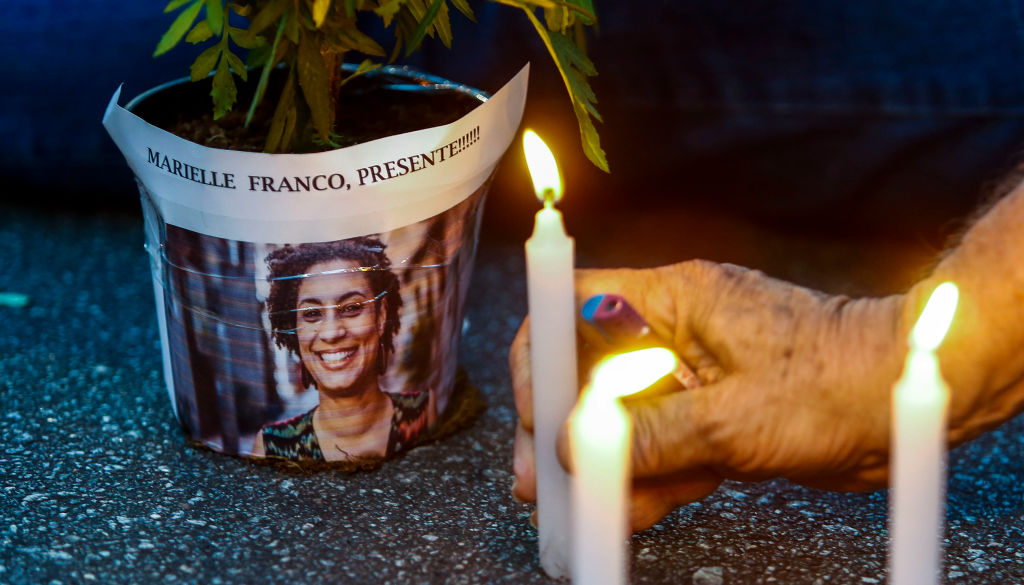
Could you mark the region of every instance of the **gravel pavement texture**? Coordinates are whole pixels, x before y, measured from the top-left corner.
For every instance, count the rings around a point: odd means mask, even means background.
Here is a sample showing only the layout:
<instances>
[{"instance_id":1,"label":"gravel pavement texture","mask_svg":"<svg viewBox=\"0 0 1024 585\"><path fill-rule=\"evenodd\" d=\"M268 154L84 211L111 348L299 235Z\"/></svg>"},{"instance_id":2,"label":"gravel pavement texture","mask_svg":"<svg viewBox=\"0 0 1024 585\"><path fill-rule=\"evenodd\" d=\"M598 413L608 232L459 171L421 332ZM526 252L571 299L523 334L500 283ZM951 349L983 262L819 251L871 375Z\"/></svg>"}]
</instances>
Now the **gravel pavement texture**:
<instances>
[{"instance_id":1,"label":"gravel pavement texture","mask_svg":"<svg viewBox=\"0 0 1024 585\"><path fill-rule=\"evenodd\" d=\"M526 308L521 240L508 236L482 238L460 359L471 380L482 392L489 406L473 426L439 443L422 446L372 472L294 474L188 446L175 421L163 382L153 298L139 215L131 212L68 213L7 206L0 209L0 291L28 294L29 306L0 306L0 584L126 583L283 584L353 583L444 584L549 583L539 569L535 533L527 521L531 508L510 498L511 452L515 415L506 363L507 347ZM754 484L727 483L706 500L680 509L632 540L632 584L886 583L886 493L838 494L772 481ZM729 219L660 213L616 219L617 229L584 230L575 222L582 265L653 264L697 256L742 263L791 280L846 294L883 294L906 286L936 251L925 240L777 233ZM944 583L1022 583L1024 576L1024 418L1019 418L951 453Z\"/></svg>"}]
</instances>

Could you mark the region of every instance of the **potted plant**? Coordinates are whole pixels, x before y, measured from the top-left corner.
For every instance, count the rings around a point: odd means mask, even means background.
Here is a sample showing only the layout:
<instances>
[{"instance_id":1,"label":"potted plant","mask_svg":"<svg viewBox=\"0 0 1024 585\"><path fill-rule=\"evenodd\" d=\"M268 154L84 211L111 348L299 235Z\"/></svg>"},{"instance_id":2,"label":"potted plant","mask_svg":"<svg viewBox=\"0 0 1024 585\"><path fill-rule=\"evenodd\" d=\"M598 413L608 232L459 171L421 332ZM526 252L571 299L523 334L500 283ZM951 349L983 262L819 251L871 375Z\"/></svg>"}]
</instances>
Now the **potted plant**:
<instances>
[{"instance_id":1,"label":"potted plant","mask_svg":"<svg viewBox=\"0 0 1024 585\"><path fill-rule=\"evenodd\" d=\"M304 466L364 467L460 427L478 404L455 361L484 195L496 164L516 132L525 96L525 70L489 100L482 92L432 76L384 64L417 50L427 36L451 45L450 12L474 18L466 0L171 0L164 11L178 13L154 52L159 56L183 42L206 46L192 64L189 83L177 82L146 92L121 109L115 93L103 122L135 173L141 192L162 343L165 380L178 419L190 440L225 453L287 461ZM521 10L533 25L562 75L580 126L584 152L599 168L608 169L591 118L599 119L587 78L596 73L583 50L585 28L596 23L589 0L494 0ZM377 43L365 25L394 33L390 48ZM213 105L197 106L196 92L209 94ZM365 56L359 63L343 64L347 55ZM381 128L377 121L385 119L398 126Z\"/></svg>"},{"instance_id":2,"label":"potted plant","mask_svg":"<svg viewBox=\"0 0 1024 585\"><path fill-rule=\"evenodd\" d=\"M246 82L251 67L260 70L259 82L246 113L247 127L265 97L271 73L279 64L289 72L277 99L263 152L292 152L310 149L311 143L331 146L340 87L351 78L380 67L374 59L387 57L392 62L403 52L407 57L418 49L426 37L435 37L451 49L452 37L449 5L472 21L474 14L468 0L240 0L226 3L222 0L170 0L164 12L180 11L157 45L154 56L162 55L184 40L189 43L210 45L193 62L189 78L195 82L212 75L213 118L218 119L231 112L237 101L236 75ZM596 23L591 0L492 0L521 10L533 25L562 75L580 127L583 151L594 164L607 172L607 163L591 118L600 119L588 78L597 72L585 53L585 28ZM369 15L379 18L379 24L393 32L394 42L389 52L361 29ZM359 53L368 57L346 75L340 66L348 53ZM247 20L247 27L233 27L229 21L233 13ZM236 54L238 49L248 51L246 62ZM542 8L544 22L534 13Z\"/></svg>"}]
</instances>

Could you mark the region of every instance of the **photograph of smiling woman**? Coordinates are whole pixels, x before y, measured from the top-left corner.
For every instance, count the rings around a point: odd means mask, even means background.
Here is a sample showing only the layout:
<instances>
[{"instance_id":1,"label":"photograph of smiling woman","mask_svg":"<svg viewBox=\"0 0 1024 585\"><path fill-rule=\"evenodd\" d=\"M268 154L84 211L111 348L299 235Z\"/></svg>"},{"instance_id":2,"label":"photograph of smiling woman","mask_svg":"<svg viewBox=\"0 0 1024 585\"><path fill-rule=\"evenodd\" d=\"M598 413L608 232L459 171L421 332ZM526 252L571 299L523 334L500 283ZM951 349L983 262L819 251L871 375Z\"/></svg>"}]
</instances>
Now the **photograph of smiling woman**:
<instances>
[{"instance_id":1,"label":"photograph of smiling woman","mask_svg":"<svg viewBox=\"0 0 1024 585\"><path fill-rule=\"evenodd\" d=\"M359 237L339 241L282 246L266 256L270 289L266 302L274 343L297 358L301 385L316 389L320 402L308 412L263 426L255 438L252 454L297 460L332 461L387 457L400 450L433 422L435 407L429 390L405 389L400 393L382 391L381 382L395 353L395 337L401 326L402 295L383 242L375 237Z\"/></svg>"}]
</instances>

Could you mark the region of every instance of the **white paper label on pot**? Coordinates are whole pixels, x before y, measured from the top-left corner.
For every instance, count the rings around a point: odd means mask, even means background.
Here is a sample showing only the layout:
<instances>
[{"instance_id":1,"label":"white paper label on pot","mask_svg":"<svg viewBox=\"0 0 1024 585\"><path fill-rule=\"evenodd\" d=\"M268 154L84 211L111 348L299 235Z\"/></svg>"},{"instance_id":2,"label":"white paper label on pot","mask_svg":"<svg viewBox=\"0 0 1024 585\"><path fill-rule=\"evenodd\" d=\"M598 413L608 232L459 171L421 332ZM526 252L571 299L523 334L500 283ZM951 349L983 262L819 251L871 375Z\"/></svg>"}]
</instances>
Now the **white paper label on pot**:
<instances>
[{"instance_id":1,"label":"white paper label on pot","mask_svg":"<svg viewBox=\"0 0 1024 585\"><path fill-rule=\"evenodd\" d=\"M498 93L453 124L395 136L331 152L300 155L267 155L205 148L154 127L111 100L103 121L139 179L163 354L165 381L178 419L189 438L233 455L277 456L297 461L343 462L356 457L393 455L429 437L445 418L457 385L458 344L488 178L516 133L523 110L528 69L524 69Z\"/></svg>"},{"instance_id":2,"label":"white paper label on pot","mask_svg":"<svg viewBox=\"0 0 1024 585\"><path fill-rule=\"evenodd\" d=\"M333 151L297 155L243 152L203 147L154 126L119 105L120 88L114 93L102 122L167 223L211 236L240 241L327 241L388 231L431 217L461 202L485 182L516 134L525 104L529 65L484 103L454 123L388 137Z\"/></svg>"}]
</instances>

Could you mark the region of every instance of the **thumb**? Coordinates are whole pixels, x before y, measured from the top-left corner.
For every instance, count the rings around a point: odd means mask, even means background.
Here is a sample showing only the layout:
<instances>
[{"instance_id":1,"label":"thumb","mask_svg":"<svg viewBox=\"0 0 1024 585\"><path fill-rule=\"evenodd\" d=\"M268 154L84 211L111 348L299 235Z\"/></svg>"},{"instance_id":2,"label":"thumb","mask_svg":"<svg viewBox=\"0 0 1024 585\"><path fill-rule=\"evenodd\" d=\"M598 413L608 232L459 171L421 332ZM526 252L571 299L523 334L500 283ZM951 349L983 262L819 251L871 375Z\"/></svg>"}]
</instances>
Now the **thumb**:
<instances>
[{"instance_id":1,"label":"thumb","mask_svg":"<svg viewBox=\"0 0 1024 585\"><path fill-rule=\"evenodd\" d=\"M650 304L662 305L664 300L663 287L653 282L659 279L658 269L640 269L619 268L615 269L578 269L575 276L576 304L581 309L587 306L589 301L609 294L623 301L638 312L637 316L646 315ZM606 350L622 343L623 334L609 336L609 331L600 329L582 316L581 311L577 311L578 330L584 344L592 346L600 350ZM666 311L656 311L660 315Z\"/></svg>"},{"instance_id":2,"label":"thumb","mask_svg":"<svg viewBox=\"0 0 1024 585\"><path fill-rule=\"evenodd\" d=\"M708 311L729 287L733 279L725 278L740 269L701 260L691 260L675 264L643 269L606 269L576 270L576 304L583 309L578 314L578 330L582 343L578 350L582 364L587 356L598 358L614 351L659 345L673 350L690 371L681 371L678 376L680 383L687 388L721 379L723 372L720 360L699 338L695 326L704 323ZM605 310L601 299L614 299L624 305L613 315Z\"/></svg>"}]
</instances>

